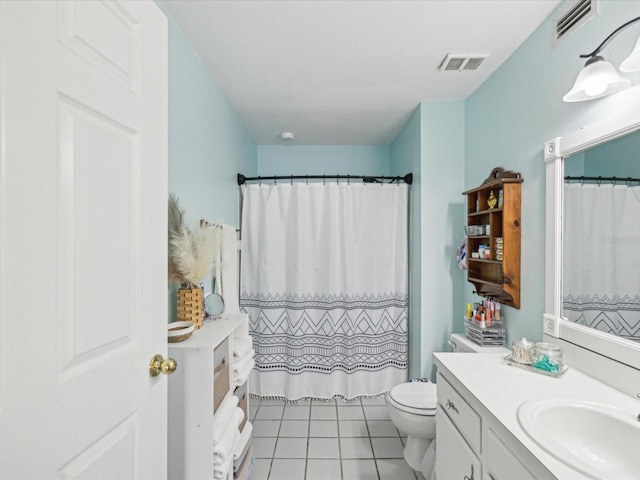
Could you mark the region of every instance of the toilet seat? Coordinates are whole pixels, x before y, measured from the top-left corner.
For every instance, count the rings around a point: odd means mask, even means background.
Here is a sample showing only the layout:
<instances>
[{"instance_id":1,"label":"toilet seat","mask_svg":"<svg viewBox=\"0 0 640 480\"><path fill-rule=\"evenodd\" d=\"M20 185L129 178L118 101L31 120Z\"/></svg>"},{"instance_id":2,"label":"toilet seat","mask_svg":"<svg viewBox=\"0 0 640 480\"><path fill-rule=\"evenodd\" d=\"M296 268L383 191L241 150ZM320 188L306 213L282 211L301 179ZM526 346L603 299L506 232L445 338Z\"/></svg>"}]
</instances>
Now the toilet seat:
<instances>
[{"instance_id":1,"label":"toilet seat","mask_svg":"<svg viewBox=\"0 0 640 480\"><path fill-rule=\"evenodd\" d=\"M427 416L431 416L435 415L437 403L436 388L435 384L427 382L409 382L397 385L391 389L387 398L392 405L400 410L417 415Z\"/></svg>"}]
</instances>

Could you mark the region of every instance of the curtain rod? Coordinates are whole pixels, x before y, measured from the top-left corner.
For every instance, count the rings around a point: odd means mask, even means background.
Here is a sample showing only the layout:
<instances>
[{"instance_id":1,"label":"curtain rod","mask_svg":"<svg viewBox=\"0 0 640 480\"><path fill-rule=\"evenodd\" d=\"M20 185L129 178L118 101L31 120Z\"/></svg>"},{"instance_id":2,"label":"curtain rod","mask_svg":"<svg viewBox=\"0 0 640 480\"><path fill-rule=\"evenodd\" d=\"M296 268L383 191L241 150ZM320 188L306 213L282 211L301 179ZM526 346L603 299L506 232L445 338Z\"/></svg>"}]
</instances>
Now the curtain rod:
<instances>
[{"instance_id":1,"label":"curtain rod","mask_svg":"<svg viewBox=\"0 0 640 480\"><path fill-rule=\"evenodd\" d=\"M582 183L585 181L610 182L614 183L618 182L625 183L629 184L633 182L640 182L640 178L633 178L631 177L621 178L613 176L614 177L590 176L565 176L564 179L569 181L574 180L579 181Z\"/></svg>"},{"instance_id":2,"label":"curtain rod","mask_svg":"<svg viewBox=\"0 0 640 480\"><path fill-rule=\"evenodd\" d=\"M383 180L390 180L388 183L398 182L403 181L407 184L412 185L413 176L411 172L403 176L369 176L339 175L288 175L290 176L247 177L240 173L237 173L237 179L238 185L244 185L247 181L278 180L291 180L289 181L304 179L304 180L313 179L327 180L328 179L344 179L348 181L353 180L361 180L365 183L384 183Z\"/></svg>"}]
</instances>

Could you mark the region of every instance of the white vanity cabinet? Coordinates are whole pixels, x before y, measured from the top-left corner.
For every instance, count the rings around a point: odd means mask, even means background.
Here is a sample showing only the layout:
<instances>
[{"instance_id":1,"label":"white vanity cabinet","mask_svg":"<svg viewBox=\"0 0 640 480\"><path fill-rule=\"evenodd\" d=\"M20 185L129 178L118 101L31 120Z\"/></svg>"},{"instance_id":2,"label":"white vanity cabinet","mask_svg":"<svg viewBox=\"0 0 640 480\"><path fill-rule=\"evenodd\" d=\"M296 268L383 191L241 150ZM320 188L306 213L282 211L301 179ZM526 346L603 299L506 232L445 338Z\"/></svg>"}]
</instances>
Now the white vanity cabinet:
<instances>
[{"instance_id":1,"label":"white vanity cabinet","mask_svg":"<svg viewBox=\"0 0 640 480\"><path fill-rule=\"evenodd\" d=\"M535 480L548 477L536 477L530 472L540 470L536 465L527 466L527 461L521 458L501 440L502 431L487 418L482 416L478 407L471 398L465 398L454 386L456 382L439 373L437 377L438 405L436 420L436 459L437 478L445 480Z\"/></svg>"},{"instance_id":2,"label":"white vanity cabinet","mask_svg":"<svg viewBox=\"0 0 640 480\"><path fill-rule=\"evenodd\" d=\"M249 412L249 405L246 383L236 389L233 385L233 355L234 339L248 335L248 316L243 314L228 314L219 319L205 322L202 328L195 331L186 341L169 344L169 356L177 361L177 370L169 377L168 398L168 475L170 480L214 479L213 444L213 423L216 410L226 397L235 393L241 399L239 406L245 411L245 419L241 425L242 430ZM229 478L233 479L233 471Z\"/></svg>"},{"instance_id":3,"label":"white vanity cabinet","mask_svg":"<svg viewBox=\"0 0 640 480\"><path fill-rule=\"evenodd\" d=\"M530 427L542 418L523 405L551 405L578 401L604 405L629 414L628 418L635 424L638 408L638 400L586 375L571 365L560 377L554 377L508 365L504 361L504 353L453 353L441 352L432 354L437 370L438 409L436 416L436 466L438 480L575 480L585 480L584 465L566 453L571 446L563 446L562 438L585 439L584 449L575 448L571 453L579 453L590 459L607 457L607 460L594 460L587 471L593 472L592 477L607 480L618 480L622 478L637 478L635 464L624 464L628 455L623 448L615 450L600 446L593 450L584 429L592 429L597 436L602 428L588 419L573 426L565 424L550 426L552 432L542 436ZM474 468L472 477L468 469L476 456L480 468ZM550 442L557 438L559 443Z\"/></svg>"}]
</instances>

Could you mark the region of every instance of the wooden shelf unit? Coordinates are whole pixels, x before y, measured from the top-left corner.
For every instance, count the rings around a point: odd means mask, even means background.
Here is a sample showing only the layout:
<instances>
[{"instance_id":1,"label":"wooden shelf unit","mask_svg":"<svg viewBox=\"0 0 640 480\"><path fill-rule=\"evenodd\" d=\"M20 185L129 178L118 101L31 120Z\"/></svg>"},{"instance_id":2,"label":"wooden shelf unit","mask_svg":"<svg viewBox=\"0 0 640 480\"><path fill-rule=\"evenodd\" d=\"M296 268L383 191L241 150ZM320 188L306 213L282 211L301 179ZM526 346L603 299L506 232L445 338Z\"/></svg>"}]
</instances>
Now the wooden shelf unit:
<instances>
[{"instance_id":1,"label":"wooden shelf unit","mask_svg":"<svg viewBox=\"0 0 640 480\"><path fill-rule=\"evenodd\" d=\"M520 281L521 239L521 184L523 180L519 173L507 171L501 168L494 168L489 177L479 186L462 193L467 196L467 225L490 225L489 235L467 235L467 263L468 281L474 285L477 294L516 308L520 308ZM472 252L477 251L480 245L486 245L487 241L490 249L490 258L472 258ZM492 191L497 200L502 191L502 204L490 209L487 203ZM502 240L502 260L496 259L496 240L500 236Z\"/></svg>"}]
</instances>

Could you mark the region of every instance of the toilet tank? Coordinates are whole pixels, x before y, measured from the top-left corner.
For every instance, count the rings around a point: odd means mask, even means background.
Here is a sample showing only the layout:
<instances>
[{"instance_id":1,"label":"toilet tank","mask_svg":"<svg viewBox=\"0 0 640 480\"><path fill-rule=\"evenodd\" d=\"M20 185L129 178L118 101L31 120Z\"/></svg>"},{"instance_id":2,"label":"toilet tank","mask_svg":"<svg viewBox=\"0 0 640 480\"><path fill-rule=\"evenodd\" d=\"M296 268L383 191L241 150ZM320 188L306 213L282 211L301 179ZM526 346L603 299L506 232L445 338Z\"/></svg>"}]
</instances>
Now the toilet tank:
<instances>
[{"instance_id":1,"label":"toilet tank","mask_svg":"<svg viewBox=\"0 0 640 480\"><path fill-rule=\"evenodd\" d=\"M463 334L452 334L448 343L452 346L454 352L463 352L486 353L503 353L506 355L510 353L510 350L503 346L481 346L474 342Z\"/></svg>"}]
</instances>

